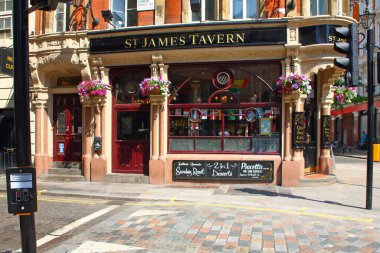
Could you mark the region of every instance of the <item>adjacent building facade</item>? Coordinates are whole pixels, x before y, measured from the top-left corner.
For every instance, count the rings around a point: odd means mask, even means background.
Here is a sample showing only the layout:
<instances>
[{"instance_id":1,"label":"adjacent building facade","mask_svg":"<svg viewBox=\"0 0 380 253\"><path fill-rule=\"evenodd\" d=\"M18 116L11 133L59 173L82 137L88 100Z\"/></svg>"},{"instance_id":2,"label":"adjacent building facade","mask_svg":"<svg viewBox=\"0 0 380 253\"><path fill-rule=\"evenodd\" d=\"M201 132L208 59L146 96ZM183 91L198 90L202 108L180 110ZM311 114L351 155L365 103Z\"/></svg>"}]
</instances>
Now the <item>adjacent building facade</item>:
<instances>
[{"instance_id":1,"label":"adjacent building facade","mask_svg":"<svg viewBox=\"0 0 380 253\"><path fill-rule=\"evenodd\" d=\"M85 1L73 1L73 5L60 4L55 12L37 12L35 35L30 37L30 57L32 121L35 166L38 174L61 173L59 166L66 167L68 172L80 176L89 181L115 180L122 182L134 177L141 181L159 184L178 182L249 182L291 186L299 186L303 179L314 174L329 175L333 173L330 149L332 125L330 113L333 100L333 82L344 72L333 64L334 58L340 55L333 50L334 37L333 32L335 26L346 26L356 21L350 17L349 1L335 1L299 0L295 1L269 0L235 0L202 1L192 6L188 0L176 1L94 1L89 4ZM303 74L310 78L313 89L309 95L295 93L276 99L273 85L281 75L288 75L293 72ZM144 78L159 77L171 81L175 89L173 96L142 96L138 85ZM101 80L111 86L107 96L88 99L79 97L76 86L83 80Z\"/></svg>"}]
</instances>

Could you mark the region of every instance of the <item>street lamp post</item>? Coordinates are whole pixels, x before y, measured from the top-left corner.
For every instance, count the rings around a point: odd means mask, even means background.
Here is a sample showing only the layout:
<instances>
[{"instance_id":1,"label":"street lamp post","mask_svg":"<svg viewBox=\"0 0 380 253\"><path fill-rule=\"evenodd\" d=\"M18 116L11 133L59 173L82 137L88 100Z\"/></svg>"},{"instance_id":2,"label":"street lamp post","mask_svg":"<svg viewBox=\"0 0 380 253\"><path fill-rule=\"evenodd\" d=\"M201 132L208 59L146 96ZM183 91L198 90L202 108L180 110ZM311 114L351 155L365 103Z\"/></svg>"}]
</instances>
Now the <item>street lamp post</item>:
<instances>
[{"instance_id":1,"label":"street lamp post","mask_svg":"<svg viewBox=\"0 0 380 253\"><path fill-rule=\"evenodd\" d=\"M360 22L362 26L367 32L366 38L367 60L367 86L368 102L367 125L368 139L367 166L366 201L366 209L371 210L372 206L373 174L373 152L374 130L374 120L373 97L373 56L374 50L373 33L372 24L376 14L369 12L368 7L368 0L365 0L366 8L363 14L359 15Z\"/></svg>"}]
</instances>

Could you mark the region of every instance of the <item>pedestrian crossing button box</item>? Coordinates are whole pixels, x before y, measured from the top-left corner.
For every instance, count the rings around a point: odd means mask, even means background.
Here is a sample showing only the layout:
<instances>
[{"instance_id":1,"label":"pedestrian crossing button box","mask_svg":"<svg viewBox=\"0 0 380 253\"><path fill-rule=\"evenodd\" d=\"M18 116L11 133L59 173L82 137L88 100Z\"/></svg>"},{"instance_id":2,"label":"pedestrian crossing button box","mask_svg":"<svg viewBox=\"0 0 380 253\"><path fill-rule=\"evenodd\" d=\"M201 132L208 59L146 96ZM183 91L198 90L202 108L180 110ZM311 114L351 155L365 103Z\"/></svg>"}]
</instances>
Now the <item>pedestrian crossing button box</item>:
<instances>
[{"instance_id":1,"label":"pedestrian crossing button box","mask_svg":"<svg viewBox=\"0 0 380 253\"><path fill-rule=\"evenodd\" d=\"M23 214L35 212L37 211L37 198L36 181L36 177L35 168L31 167L18 167L16 168L9 168L6 170L7 190L8 208L8 212L14 214Z\"/></svg>"}]
</instances>

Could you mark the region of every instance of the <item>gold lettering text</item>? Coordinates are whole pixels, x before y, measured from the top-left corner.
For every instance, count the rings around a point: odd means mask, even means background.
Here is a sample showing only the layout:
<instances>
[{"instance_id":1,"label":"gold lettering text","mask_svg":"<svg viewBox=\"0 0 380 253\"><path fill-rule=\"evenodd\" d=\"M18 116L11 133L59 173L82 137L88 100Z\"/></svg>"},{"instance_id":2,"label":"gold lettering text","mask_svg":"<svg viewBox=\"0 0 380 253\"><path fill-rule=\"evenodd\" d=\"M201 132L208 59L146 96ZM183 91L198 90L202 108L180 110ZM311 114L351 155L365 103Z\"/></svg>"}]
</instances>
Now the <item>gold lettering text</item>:
<instances>
[{"instance_id":1,"label":"gold lettering text","mask_svg":"<svg viewBox=\"0 0 380 253\"><path fill-rule=\"evenodd\" d=\"M220 44L224 43L224 34L218 34L217 37L217 43Z\"/></svg>"},{"instance_id":2,"label":"gold lettering text","mask_svg":"<svg viewBox=\"0 0 380 253\"><path fill-rule=\"evenodd\" d=\"M185 37L184 36L180 36L179 39L179 45L185 45L186 41L185 42Z\"/></svg>"},{"instance_id":3,"label":"gold lettering text","mask_svg":"<svg viewBox=\"0 0 380 253\"><path fill-rule=\"evenodd\" d=\"M196 37L197 39L199 35L189 35L189 37L190 37L192 41L192 45L196 44Z\"/></svg>"},{"instance_id":4,"label":"gold lettering text","mask_svg":"<svg viewBox=\"0 0 380 253\"><path fill-rule=\"evenodd\" d=\"M156 47L156 44L154 38L151 38L149 43L148 47Z\"/></svg>"},{"instance_id":5,"label":"gold lettering text","mask_svg":"<svg viewBox=\"0 0 380 253\"><path fill-rule=\"evenodd\" d=\"M126 39L125 42L125 47L129 49L130 48L132 48L131 39Z\"/></svg>"},{"instance_id":6,"label":"gold lettering text","mask_svg":"<svg viewBox=\"0 0 380 253\"><path fill-rule=\"evenodd\" d=\"M215 35L207 35L208 40L210 44L213 44L215 39Z\"/></svg>"},{"instance_id":7,"label":"gold lettering text","mask_svg":"<svg viewBox=\"0 0 380 253\"><path fill-rule=\"evenodd\" d=\"M245 33L238 34L237 32L236 37L236 43L240 43L238 42L244 43L245 39Z\"/></svg>"},{"instance_id":8,"label":"gold lettering text","mask_svg":"<svg viewBox=\"0 0 380 253\"><path fill-rule=\"evenodd\" d=\"M171 36L170 41L171 46L174 46L178 45L178 38L176 37L172 37Z\"/></svg>"},{"instance_id":9,"label":"gold lettering text","mask_svg":"<svg viewBox=\"0 0 380 253\"><path fill-rule=\"evenodd\" d=\"M205 37L202 35L199 40L199 44L207 44Z\"/></svg>"},{"instance_id":10,"label":"gold lettering text","mask_svg":"<svg viewBox=\"0 0 380 253\"><path fill-rule=\"evenodd\" d=\"M226 37L227 35L226 43L234 43L233 34L227 34Z\"/></svg>"},{"instance_id":11,"label":"gold lettering text","mask_svg":"<svg viewBox=\"0 0 380 253\"><path fill-rule=\"evenodd\" d=\"M168 45L168 38L164 38L163 40L163 38L159 38L158 40L158 44L159 48L160 46L165 47L163 46L167 47Z\"/></svg>"}]
</instances>

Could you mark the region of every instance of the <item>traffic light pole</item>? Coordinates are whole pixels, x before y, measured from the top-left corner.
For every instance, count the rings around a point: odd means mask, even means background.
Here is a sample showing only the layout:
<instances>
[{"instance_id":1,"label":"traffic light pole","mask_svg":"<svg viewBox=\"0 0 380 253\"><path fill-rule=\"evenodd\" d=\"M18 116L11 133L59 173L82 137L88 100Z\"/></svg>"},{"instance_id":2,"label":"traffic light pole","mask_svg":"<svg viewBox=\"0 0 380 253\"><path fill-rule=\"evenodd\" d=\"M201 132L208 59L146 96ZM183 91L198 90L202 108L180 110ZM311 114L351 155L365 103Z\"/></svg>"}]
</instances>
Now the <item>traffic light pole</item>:
<instances>
[{"instance_id":1,"label":"traffic light pole","mask_svg":"<svg viewBox=\"0 0 380 253\"><path fill-rule=\"evenodd\" d=\"M372 200L373 178L373 147L374 125L373 127L374 120L373 97L373 54L374 50L373 33L373 28L367 30L367 36L366 38L367 42L366 46L367 52L367 82L368 104L367 120L368 142L367 165L367 173L366 196L366 209L371 210L372 208Z\"/></svg>"},{"instance_id":2,"label":"traffic light pole","mask_svg":"<svg viewBox=\"0 0 380 253\"><path fill-rule=\"evenodd\" d=\"M28 42L28 0L15 0L13 3L13 37L14 59L14 93L15 115L16 148L17 160L17 167L31 167L31 152L30 129L30 123L29 92L29 59L28 55L29 51ZM36 246L35 223L34 214L32 213L28 213L19 216L20 222L22 252L27 253L37 253Z\"/></svg>"}]
</instances>

